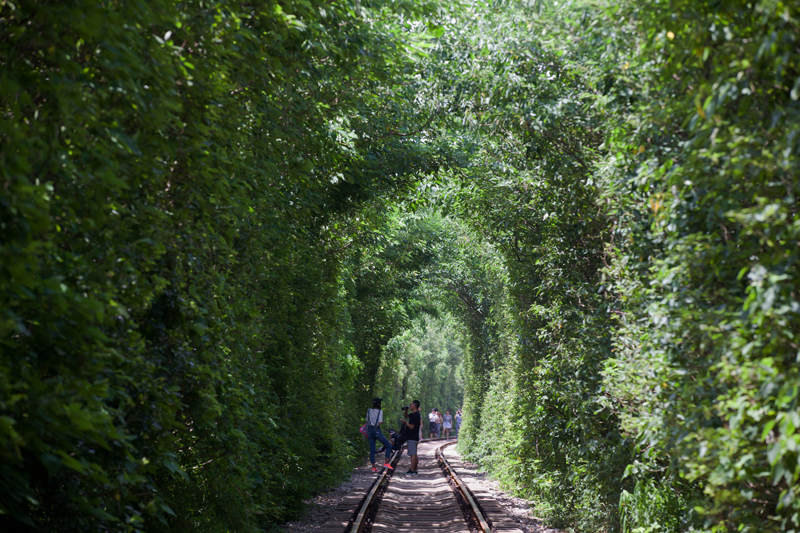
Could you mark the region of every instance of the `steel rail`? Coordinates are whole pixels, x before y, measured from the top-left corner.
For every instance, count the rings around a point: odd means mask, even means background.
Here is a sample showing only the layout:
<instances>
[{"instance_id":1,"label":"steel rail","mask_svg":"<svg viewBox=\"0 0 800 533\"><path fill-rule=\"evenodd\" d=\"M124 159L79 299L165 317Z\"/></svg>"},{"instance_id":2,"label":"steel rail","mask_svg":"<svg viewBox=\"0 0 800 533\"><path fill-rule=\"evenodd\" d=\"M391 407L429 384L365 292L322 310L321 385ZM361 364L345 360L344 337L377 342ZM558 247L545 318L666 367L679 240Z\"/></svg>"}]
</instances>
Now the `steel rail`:
<instances>
[{"instance_id":1,"label":"steel rail","mask_svg":"<svg viewBox=\"0 0 800 533\"><path fill-rule=\"evenodd\" d=\"M350 533L360 533L366 524L369 509L373 504L376 496L382 484L386 483L391 471L385 467L382 472L378 477L377 481L373 484L371 490L367 495L350 529ZM390 459L390 463L393 467L397 467L397 462L406 446L404 444L401 449L394 452Z\"/></svg>"},{"instance_id":2,"label":"steel rail","mask_svg":"<svg viewBox=\"0 0 800 533\"><path fill-rule=\"evenodd\" d=\"M369 492L365 498L355 518L352 523L348 528L349 533L361 533L364 528L367 524L371 507L376 503L375 500L382 486L387 483L390 475L389 469L384 468L381 473L373 484ZM470 505L471 510L476 517L478 522L484 533L492 533L491 529L466 486L460 479L444 457L441 451L444 447L451 445L456 444L458 440L453 440L442 438L436 438L432 439L425 439L425 441L435 441L446 440L450 441L436 449L436 455L446 467L448 473L454 481ZM390 463L393 467L397 466L398 461L406 447L404 444L401 449L394 452L390 459Z\"/></svg>"},{"instance_id":3,"label":"steel rail","mask_svg":"<svg viewBox=\"0 0 800 533\"><path fill-rule=\"evenodd\" d=\"M445 447L455 444L455 441L443 445L437 448L436 453L437 458L442 462L446 470L457 486L459 490L468 502L472 512L476 518L483 533L492 533L492 530L486 519L465 483L459 477L449 463L442 452Z\"/></svg>"}]
</instances>

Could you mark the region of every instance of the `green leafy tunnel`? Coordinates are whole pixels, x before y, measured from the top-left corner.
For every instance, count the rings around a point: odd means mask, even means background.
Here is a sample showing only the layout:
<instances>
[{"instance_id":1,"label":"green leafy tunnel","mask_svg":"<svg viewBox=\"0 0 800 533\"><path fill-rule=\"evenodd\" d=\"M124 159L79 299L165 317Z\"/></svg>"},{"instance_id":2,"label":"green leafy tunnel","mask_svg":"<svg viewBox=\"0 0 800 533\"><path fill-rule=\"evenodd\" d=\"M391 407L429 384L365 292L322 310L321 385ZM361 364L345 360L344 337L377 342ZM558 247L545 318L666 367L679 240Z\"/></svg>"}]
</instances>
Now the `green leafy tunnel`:
<instances>
[{"instance_id":1,"label":"green leafy tunnel","mask_svg":"<svg viewBox=\"0 0 800 533\"><path fill-rule=\"evenodd\" d=\"M785 0L490 0L252 0L0 0L0 504L2 531L118 532L270 532L302 511L305 500L339 480L366 454L357 429L372 396L381 395L388 411L418 397L426 408L465 409L458 448L493 473L508 490L529 499L545 522L572 531L795 531L799 529L800 370L800 178L800 4Z\"/></svg>"}]
</instances>

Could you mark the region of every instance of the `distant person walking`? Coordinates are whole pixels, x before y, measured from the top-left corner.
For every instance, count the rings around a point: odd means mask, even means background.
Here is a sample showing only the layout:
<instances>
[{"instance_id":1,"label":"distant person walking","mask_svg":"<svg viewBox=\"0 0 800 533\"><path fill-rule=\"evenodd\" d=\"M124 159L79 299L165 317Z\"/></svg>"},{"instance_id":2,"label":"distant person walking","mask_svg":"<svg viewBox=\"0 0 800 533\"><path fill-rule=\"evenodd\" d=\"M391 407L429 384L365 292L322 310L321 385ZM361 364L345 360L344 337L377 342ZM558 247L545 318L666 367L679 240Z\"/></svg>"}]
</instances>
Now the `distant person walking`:
<instances>
[{"instance_id":1,"label":"distant person walking","mask_svg":"<svg viewBox=\"0 0 800 533\"><path fill-rule=\"evenodd\" d=\"M446 410L446 413L443 418L443 436L449 439L450 433L452 426L453 418L449 410Z\"/></svg>"},{"instance_id":2,"label":"distant person walking","mask_svg":"<svg viewBox=\"0 0 800 533\"><path fill-rule=\"evenodd\" d=\"M408 475L418 475L418 463L417 446L421 436L420 428L421 426L421 415L419 411L420 403L418 400L413 400L409 406L408 411L404 411L403 424L409 436L406 442L407 452L410 458L410 469L405 473Z\"/></svg>"},{"instance_id":3,"label":"distant person walking","mask_svg":"<svg viewBox=\"0 0 800 533\"><path fill-rule=\"evenodd\" d=\"M437 436L437 437L441 437L442 435L443 417L441 413L437 407L436 412Z\"/></svg>"},{"instance_id":4,"label":"distant person walking","mask_svg":"<svg viewBox=\"0 0 800 533\"><path fill-rule=\"evenodd\" d=\"M372 471L377 473L376 460L376 440L381 442L384 445L385 455L384 467L393 470L393 468L389 463L389 459L391 455L391 444L381 431L380 426L383 422L383 413L381 409L382 398L373 398L373 408L368 409L366 417L367 429L367 435L369 440L370 452L370 461L372 465Z\"/></svg>"},{"instance_id":5,"label":"distant person walking","mask_svg":"<svg viewBox=\"0 0 800 533\"><path fill-rule=\"evenodd\" d=\"M437 425L436 423L437 419L436 414L436 410L434 407L428 415L429 419L429 424L430 438L435 438L436 436Z\"/></svg>"},{"instance_id":6,"label":"distant person walking","mask_svg":"<svg viewBox=\"0 0 800 533\"><path fill-rule=\"evenodd\" d=\"M455 433L457 437L459 433L462 420L462 414L461 409L458 409L456 413L455 422Z\"/></svg>"}]
</instances>

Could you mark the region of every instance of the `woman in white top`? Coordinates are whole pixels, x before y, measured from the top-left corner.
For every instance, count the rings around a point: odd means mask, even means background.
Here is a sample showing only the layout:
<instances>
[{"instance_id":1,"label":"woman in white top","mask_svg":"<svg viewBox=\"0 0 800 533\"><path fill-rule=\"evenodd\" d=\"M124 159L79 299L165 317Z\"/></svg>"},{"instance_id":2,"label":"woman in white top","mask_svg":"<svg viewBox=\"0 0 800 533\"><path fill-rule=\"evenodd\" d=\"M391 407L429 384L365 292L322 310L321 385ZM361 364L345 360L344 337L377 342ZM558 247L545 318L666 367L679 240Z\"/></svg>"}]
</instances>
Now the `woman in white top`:
<instances>
[{"instance_id":1,"label":"woman in white top","mask_svg":"<svg viewBox=\"0 0 800 533\"><path fill-rule=\"evenodd\" d=\"M446 413L443 418L443 429L444 437L449 439L451 428L452 430L452 422L453 418L448 409Z\"/></svg>"},{"instance_id":2,"label":"woman in white top","mask_svg":"<svg viewBox=\"0 0 800 533\"><path fill-rule=\"evenodd\" d=\"M376 440L380 441L385 447L385 456L384 467L392 470L393 468L389 463L392 445L382 433L380 427L383 421L383 413L381 409L381 398L373 398L373 408L368 409L366 417L367 429L367 435L369 440L370 452L370 461L372 465L372 471L377 472L375 459L376 451Z\"/></svg>"}]
</instances>

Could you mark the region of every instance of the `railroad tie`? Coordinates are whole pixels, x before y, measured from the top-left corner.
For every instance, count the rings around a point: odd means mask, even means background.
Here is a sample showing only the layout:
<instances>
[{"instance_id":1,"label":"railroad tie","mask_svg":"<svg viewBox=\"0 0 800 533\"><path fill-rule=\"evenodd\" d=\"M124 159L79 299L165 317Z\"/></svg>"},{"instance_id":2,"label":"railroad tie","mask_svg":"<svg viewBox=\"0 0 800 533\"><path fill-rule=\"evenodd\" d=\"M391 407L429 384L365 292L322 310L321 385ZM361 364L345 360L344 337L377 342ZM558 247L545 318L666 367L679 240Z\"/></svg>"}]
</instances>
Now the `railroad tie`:
<instances>
[{"instance_id":1,"label":"railroad tie","mask_svg":"<svg viewBox=\"0 0 800 533\"><path fill-rule=\"evenodd\" d=\"M320 529L320 533L501 533L522 533L491 495L477 485L474 471L464 467L452 453L448 454L444 451L454 442L448 443L443 438L420 442L418 448L419 457L418 476L404 474L410 467L410 459L406 452L401 456L393 455L395 472L381 472L369 486L365 487L360 496L355 494L340 505L336 512ZM462 474L466 479L459 479Z\"/></svg>"},{"instance_id":2,"label":"railroad tie","mask_svg":"<svg viewBox=\"0 0 800 533\"><path fill-rule=\"evenodd\" d=\"M459 504L447 480L442 474L435 456L435 449L443 443L434 441L423 441L418 448L419 457L418 476L411 476L403 474L410 468L410 459L406 454L401 458L394 476L384 495L372 526L372 532L419 533L429 531L452 533L470 533Z\"/></svg>"},{"instance_id":3,"label":"railroad tie","mask_svg":"<svg viewBox=\"0 0 800 533\"><path fill-rule=\"evenodd\" d=\"M487 520L491 521L492 527L492 531L496 533L522 533L517 522L510 518L505 510L492 495L478 480L476 471L472 468L466 467L454 452L451 447L443 452L451 466L464 483L469 487L474 498L484 513Z\"/></svg>"}]
</instances>

